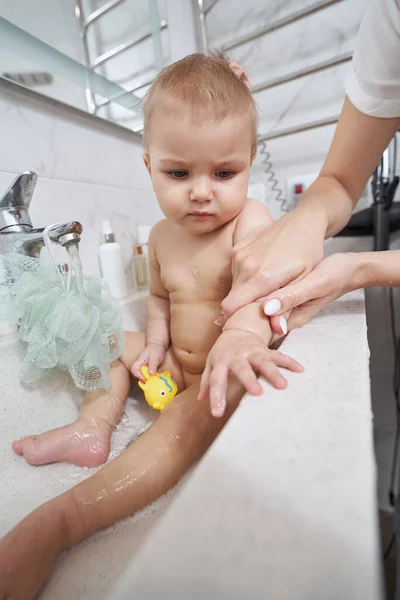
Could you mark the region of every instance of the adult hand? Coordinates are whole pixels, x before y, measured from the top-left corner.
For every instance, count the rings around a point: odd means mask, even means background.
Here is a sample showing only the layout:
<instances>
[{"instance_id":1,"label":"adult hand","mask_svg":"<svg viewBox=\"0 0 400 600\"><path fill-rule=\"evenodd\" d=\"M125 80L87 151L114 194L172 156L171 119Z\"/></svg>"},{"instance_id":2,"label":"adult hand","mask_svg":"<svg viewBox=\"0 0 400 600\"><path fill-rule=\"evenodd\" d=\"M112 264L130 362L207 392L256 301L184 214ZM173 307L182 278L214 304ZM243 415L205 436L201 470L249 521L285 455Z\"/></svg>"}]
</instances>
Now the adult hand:
<instances>
[{"instance_id":1,"label":"adult hand","mask_svg":"<svg viewBox=\"0 0 400 600\"><path fill-rule=\"evenodd\" d=\"M325 214L318 210L312 211L308 208L299 207L287 214L271 225L255 230L233 248L233 283L232 290L222 303L222 311L227 318L240 308L254 301L261 299L282 287L302 278L312 270L323 258L323 247L327 226Z\"/></svg>"},{"instance_id":2,"label":"adult hand","mask_svg":"<svg viewBox=\"0 0 400 600\"><path fill-rule=\"evenodd\" d=\"M270 316L275 315L271 321L271 327L275 333L281 334L281 328L278 315L291 311L288 321L289 329L301 327L314 315L332 301L358 287L355 283L356 263L356 255L349 253L338 253L323 259L309 275L271 294L264 302L264 312Z\"/></svg>"}]
</instances>

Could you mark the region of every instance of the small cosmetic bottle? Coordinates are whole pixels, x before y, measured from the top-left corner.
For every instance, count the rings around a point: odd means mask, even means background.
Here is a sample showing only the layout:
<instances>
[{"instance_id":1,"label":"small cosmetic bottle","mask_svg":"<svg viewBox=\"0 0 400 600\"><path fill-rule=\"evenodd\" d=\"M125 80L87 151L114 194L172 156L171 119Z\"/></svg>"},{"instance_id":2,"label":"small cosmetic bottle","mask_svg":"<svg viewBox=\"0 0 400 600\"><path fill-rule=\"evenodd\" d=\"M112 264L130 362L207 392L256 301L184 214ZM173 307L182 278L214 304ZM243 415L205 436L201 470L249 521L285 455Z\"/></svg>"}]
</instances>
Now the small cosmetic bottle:
<instances>
[{"instance_id":1,"label":"small cosmetic bottle","mask_svg":"<svg viewBox=\"0 0 400 600\"><path fill-rule=\"evenodd\" d=\"M132 253L133 251L132 262L132 272L135 288L139 291L149 289L149 275L148 252L148 240L151 229L151 226L138 226L138 242L133 246Z\"/></svg>"}]
</instances>

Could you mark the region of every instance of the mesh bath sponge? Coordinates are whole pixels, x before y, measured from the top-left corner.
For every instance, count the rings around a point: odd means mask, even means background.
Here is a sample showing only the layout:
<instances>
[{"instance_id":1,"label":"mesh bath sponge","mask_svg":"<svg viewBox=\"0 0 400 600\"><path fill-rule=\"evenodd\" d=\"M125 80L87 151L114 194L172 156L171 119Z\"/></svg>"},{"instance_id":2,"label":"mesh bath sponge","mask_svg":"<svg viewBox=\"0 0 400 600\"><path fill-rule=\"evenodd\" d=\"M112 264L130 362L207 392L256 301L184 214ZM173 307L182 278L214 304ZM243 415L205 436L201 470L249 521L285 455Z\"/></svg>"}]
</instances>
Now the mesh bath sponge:
<instances>
[{"instance_id":1,"label":"mesh bath sponge","mask_svg":"<svg viewBox=\"0 0 400 600\"><path fill-rule=\"evenodd\" d=\"M0 295L5 301L8 320L19 325L22 340L28 345L21 371L21 382L31 382L37 380L46 370L58 367L69 371L76 386L87 391L110 388L110 363L119 357L123 349L124 341L121 318L117 304L101 280L82 276L77 244L71 244L68 249L70 267L67 275L63 275L54 267L34 258L15 253L10 253L0 256Z\"/></svg>"}]
</instances>

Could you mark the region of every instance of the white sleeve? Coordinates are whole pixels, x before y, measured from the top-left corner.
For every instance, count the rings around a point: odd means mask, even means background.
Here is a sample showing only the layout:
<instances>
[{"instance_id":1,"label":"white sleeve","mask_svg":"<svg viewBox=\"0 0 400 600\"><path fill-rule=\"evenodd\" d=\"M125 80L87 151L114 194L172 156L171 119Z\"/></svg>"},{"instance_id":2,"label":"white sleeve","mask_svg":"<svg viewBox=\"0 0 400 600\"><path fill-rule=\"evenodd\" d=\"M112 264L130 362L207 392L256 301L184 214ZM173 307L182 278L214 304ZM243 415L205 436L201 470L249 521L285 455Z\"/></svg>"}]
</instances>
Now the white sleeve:
<instances>
[{"instance_id":1,"label":"white sleeve","mask_svg":"<svg viewBox=\"0 0 400 600\"><path fill-rule=\"evenodd\" d=\"M361 24L357 39L351 67L345 79L345 90L353 105L365 114L377 117L400 117L400 0L370 0Z\"/></svg>"}]
</instances>

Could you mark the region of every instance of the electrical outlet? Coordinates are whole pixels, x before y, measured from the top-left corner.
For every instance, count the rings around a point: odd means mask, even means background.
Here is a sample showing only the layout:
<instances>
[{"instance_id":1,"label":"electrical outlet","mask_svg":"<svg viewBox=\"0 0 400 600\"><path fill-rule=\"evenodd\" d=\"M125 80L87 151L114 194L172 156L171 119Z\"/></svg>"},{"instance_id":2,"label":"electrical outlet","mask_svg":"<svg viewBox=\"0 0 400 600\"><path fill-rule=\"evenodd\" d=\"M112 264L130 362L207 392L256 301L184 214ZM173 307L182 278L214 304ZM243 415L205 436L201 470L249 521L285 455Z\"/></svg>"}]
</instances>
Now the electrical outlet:
<instances>
[{"instance_id":1,"label":"electrical outlet","mask_svg":"<svg viewBox=\"0 0 400 600\"><path fill-rule=\"evenodd\" d=\"M314 182L318 175L318 173L313 173L305 174L287 178L285 182L285 195L288 207L294 207L301 196L313 182Z\"/></svg>"},{"instance_id":2,"label":"electrical outlet","mask_svg":"<svg viewBox=\"0 0 400 600\"><path fill-rule=\"evenodd\" d=\"M285 180L285 197L287 200L287 204L290 208L294 207L301 196L316 179L318 175L318 172L290 177ZM370 180L364 189L356 206L356 212L362 209L366 208L372 204L372 198Z\"/></svg>"}]
</instances>

